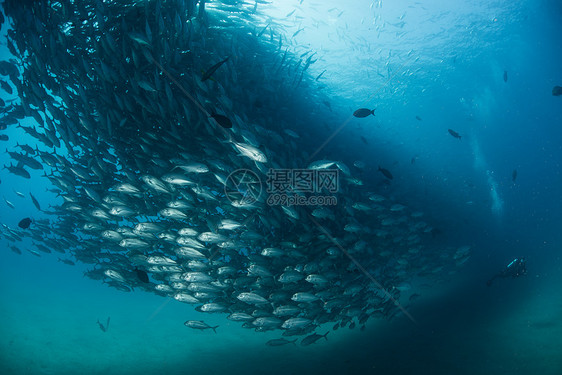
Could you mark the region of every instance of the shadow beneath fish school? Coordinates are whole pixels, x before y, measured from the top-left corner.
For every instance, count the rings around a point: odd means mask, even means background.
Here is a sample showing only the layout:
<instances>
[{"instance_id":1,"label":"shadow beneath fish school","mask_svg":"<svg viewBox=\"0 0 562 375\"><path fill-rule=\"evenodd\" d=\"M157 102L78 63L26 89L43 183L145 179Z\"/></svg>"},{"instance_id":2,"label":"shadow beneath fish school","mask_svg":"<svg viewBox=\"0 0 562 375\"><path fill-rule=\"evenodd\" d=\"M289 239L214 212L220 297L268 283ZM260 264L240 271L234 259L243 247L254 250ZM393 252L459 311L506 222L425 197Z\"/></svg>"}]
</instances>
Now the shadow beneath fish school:
<instances>
[{"instance_id":1,"label":"shadow beneath fish school","mask_svg":"<svg viewBox=\"0 0 562 375\"><path fill-rule=\"evenodd\" d=\"M417 304L411 311L419 324L414 325L404 317L400 317L391 322L381 324L375 329L369 329L366 335L355 334L339 346L339 353L333 352L334 357L339 355L341 361L332 364L325 373L333 373L336 367L341 372L352 373L372 371L385 374L497 374L503 373L516 374L536 373L537 368L528 368L528 358L513 358L516 351L524 351L533 346L538 337L531 338L535 331L521 324L522 309L532 297L535 281L529 278L508 280L497 288L488 288L482 283L478 282L465 284L450 290L447 294L433 298L419 299L424 304ZM541 373L549 372L542 367Z\"/></svg>"}]
</instances>

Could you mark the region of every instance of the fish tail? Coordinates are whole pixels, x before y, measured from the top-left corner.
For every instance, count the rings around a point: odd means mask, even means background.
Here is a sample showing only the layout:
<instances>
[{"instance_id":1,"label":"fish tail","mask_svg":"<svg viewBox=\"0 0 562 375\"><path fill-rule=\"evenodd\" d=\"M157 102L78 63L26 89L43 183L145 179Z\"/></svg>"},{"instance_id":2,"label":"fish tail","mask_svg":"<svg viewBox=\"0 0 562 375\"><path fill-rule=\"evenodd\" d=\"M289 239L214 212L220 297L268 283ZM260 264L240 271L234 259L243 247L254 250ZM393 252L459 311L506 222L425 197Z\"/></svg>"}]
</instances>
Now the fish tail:
<instances>
[{"instance_id":1,"label":"fish tail","mask_svg":"<svg viewBox=\"0 0 562 375\"><path fill-rule=\"evenodd\" d=\"M215 332L213 333L216 333L216 328L220 327L219 326L219 325L215 326L210 328Z\"/></svg>"},{"instance_id":2,"label":"fish tail","mask_svg":"<svg viewBox=\"0 0 562 375\"><path fill-rule=\"evenodd\" d=\"M232 144L233 142L233 138L230 132L227 132L227 137L229 138L224 141L221 141L221 143L228 143Z\"/></svg>"},{"instance_id":3,"label":"fish tail","mask_svg":"<svg viewBox=\"0 0 562 375\"><path fill-rule=\"evenodd\" d=\"M327 342L327 336L330 332L331 331L327 331L324 335L321 336L324 337Z\"/></svg>"}]
</instances>

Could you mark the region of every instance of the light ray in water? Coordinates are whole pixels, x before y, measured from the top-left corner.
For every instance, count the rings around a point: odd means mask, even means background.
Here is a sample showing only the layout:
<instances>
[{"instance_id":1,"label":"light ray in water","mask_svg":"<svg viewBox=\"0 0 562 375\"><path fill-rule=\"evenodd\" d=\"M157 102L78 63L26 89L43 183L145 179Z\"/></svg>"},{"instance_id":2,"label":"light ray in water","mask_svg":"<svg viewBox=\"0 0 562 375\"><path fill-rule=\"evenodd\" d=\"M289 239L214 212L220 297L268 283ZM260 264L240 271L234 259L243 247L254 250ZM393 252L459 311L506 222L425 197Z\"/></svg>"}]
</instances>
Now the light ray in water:
<instances>
[{"instance_id":1,"label":"light ray in water","mask_svg":"<svg viewBox=\"0 0 562 375\"><path fill-rule=\"evenodd\" d=\"M489 188L490 196L492 203L491 210L496 216L501 217L503 210L503 206L504 202L500 195L498 188L498 184L494 176L494 172L488 168L487 163L481 150L477 140L473 136L471 142L471 147L473 151L474 159L474 166L475 170L480 171L485 171L487 178L487 183Z\"/></svg>"},{"instance_id":2,"label":"light ray in water","mask_svg":"<svg viewBox=\"0 0 562 375\"><path fill-rule=\"evenodd\" d=\"M158 315L164 308L169 302L173 300L173 298L168 298L164 300L164 301L152 314L145 322L145 324L148 323Z\"/></svg>"},{"instance_id":3,"label":"light ray in water","mask_svg":"<svg viewBox=\"0 0 562 375\"><path fill-rule=\"evenodd\" d=\"M417 322L411 314L401 305L399 301L394 298L366 269L332 236L330 234L321 224L317 222L311 214L309 216L311 220L330 240L337 247L341 250L343 254L347 256L364 275L378 287L404 314L406 316L414 323L417 324Z\"/></svg>"},{"instance_id":4,"label":"light ray in water","mask_svg":"<svg viewBox=\"0 0 562 375\"><path fill-rule=\"evenodd\" d=\"M492 202L492 210L496 215L501 216L503 212L503 207L504 203L502 199L499 194L497 182L494 177L494 172L490 170L487 170L486 173L488 177L488 183L490 191Z\"/></svg>"}]
</instances>

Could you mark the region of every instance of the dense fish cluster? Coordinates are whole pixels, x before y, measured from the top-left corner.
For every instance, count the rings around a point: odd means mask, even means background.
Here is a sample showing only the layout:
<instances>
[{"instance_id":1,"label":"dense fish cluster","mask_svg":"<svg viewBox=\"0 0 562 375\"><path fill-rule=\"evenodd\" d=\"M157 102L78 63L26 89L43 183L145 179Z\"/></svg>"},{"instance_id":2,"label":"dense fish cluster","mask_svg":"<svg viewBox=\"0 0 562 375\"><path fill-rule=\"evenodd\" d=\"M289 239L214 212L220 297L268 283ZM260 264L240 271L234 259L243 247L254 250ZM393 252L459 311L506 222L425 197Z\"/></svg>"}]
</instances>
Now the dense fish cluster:
<instances>
[{"instance_id":1,"label":"dense fish cluster","mask_svg":"<svg viewBox=\"0 0 562 375\"><path fill-rule=\"evenodd\" d=\"M37 140L38 146L19 145L9 153L14 162L5 169L23 178L30 178L29 169L43 170L62 202L57 206L42 209L51 219L25 219L18 230L3 226L2 236L13 242L11 249L20 252L15 243L30 236L39 252L59 252L65 263L81 262L93 266L85 274L121 291L143 290L193 305L198 312L228 314L228 318L256 331L283 330L285 335L310 335L301 342L307 345L327 336L311 333L321 324L361 326L372 316L389 318L408 311L402 306L418 295L410 289L414 279L440 280L469 258L470 248L433 248L424 244L436 234L422 214L368 189L344 162L337 160L309 160L314 151L306 150L304 135L291 125L295 117L287 110L305 102L313 106L315 77L308 77L306 70L314 60L299 60L282 32L275 32L275 23L260 16L261 1L209 3L202 1L51 1L22 3L14 0L3 3L9 26L7 44L13 59L0 62L0 74L10 80L1 85L15 100L3 106L2 125L17 126ZM262 186L271 178L271 170L299 170L334 173L338 180L337 191L317 187L317 192L337 199L337 205L281 205L270 201ZM216 329L199 320L188 320L184 325L196 329ZM293 187L290 196L306 198L311 195ZM16 125L23 119L33 117L36 126ZM267 344L275 346L293 342L278 338ZM312 124L316 115L312 112L300 121ZM374 110L362 109L355 116L374 115ZM378 168L389 181L393 177L387 169Z\"/></svg>"}]
</instances>

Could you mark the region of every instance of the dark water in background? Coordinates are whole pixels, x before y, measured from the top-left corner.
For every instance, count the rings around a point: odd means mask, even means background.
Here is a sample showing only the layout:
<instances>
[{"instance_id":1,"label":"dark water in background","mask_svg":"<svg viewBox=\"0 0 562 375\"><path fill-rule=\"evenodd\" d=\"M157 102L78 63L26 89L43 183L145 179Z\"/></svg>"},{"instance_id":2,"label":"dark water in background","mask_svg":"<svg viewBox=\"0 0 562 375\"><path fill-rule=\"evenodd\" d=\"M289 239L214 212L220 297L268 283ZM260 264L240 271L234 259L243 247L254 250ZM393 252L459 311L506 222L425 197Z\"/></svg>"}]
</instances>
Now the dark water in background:
<instances>
[{"instance_id":1,"label":"dark water in background","mask_svg":"<svg viewBox=\"0 0 562 375\"><path fill-rule=\"evenodd\" d=\"M343 329L329 333L328 340L309 347L265 347L264 342L279 335L272 333L256 334L218 315L204 315L206 323L220 326L217 334L187 330L181 322L202 317L189 306L141 292L121 293L82 276L85 266L69 267L56 261L56 255L37 258L26 252L21 256L10 252L2 239L0 258L0 372L20 374L72 374L79 372L96 374L149 373L315 374L338 373L438 374L562 374L562 299L561 286L562 202L562 98L550 95L553 85L562 85L562 6L557 1L487 2L459 1L449 5L421 1L427 12L416 12L409 4L384 2L381 11L388 23L397 23L404 12L405 29L384 29L383 36L406 30L410 33L398 39L366 40L387 52L395 42L395 49L413 49L422 62L387 60L394 70L412 69L412 75L371 84L374 68L386 74L383 59L380 66L367 66L353 26L368 3L334 4L346 12L333 23L349 41L339 54L332 51L310 68L313 76L326 69L327 96L333 95L334 116L306 126L323 140L330 135L323 122L339 125L352 109L363 104L376 90L376 121L350 123L318 156L343 161L352 166L354 159L368 163L363 178L370 190L379 191L424 212L438 223L447 241L472 244L474 254L461 270L437 287L420 291L421 296L411 308L416 325L401 315L392 321L369 321L366 331ZM0 172L0 193L16 205L15 211L1 202L0 222L14 228L22 217L38 215L29 200L18 198L12 190L35 193L45 208L53 198L38 185L49 181L33 177L32 183L4 172ZM491 289L484 281L518 255L527 257L529 274L521 279L499 280ZM304 0L300 10L304 22L324 15L331 6L314 4L309 11ZM295 43L331 44L306 28ZM377 165L389 166L395 176L392 186L381 185ZM31 141L9 128L10 143ZM112 317L108 332L101 332L95 321ZM283 2L281 18L299 3ZM460 142L447 135L448 127L464 135ZM307 112L308 101L289 109L296 113ZM441 34L422 33L425 27L450 30ZM299 25L287 25L287 34L295 33ZM512 169L519 171L515 184L511 181ZM0 155L0 163L8 164L9 155ZM503 70L508 71L508 82L503 82Z\"/></svg>"}]
</instances>

